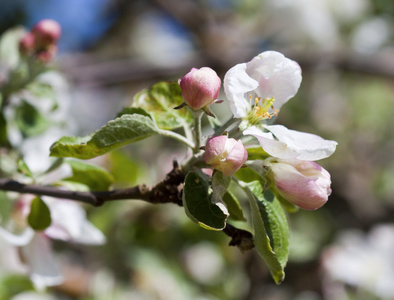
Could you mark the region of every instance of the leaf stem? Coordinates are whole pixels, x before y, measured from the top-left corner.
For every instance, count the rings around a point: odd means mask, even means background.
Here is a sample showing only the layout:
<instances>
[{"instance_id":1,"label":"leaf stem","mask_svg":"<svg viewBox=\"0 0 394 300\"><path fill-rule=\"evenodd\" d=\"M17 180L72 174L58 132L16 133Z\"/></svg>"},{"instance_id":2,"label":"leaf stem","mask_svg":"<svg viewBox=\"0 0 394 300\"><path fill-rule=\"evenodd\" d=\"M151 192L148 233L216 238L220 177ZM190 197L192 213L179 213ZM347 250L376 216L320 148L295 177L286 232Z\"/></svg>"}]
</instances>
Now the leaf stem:
<instances>
[{"instance_id":1,"label":"leaf stem","mask_svg":"<svg viewBox=\"0 0 394 300\"><path fill-rule=\"evenodd\" d=\"M158 133L161 135L171 138L172 138L180 142L193 149L195 148L195 144L191 141L183 136L175 132L168 130L159 129Z\"/></svg>"}]
</instances>

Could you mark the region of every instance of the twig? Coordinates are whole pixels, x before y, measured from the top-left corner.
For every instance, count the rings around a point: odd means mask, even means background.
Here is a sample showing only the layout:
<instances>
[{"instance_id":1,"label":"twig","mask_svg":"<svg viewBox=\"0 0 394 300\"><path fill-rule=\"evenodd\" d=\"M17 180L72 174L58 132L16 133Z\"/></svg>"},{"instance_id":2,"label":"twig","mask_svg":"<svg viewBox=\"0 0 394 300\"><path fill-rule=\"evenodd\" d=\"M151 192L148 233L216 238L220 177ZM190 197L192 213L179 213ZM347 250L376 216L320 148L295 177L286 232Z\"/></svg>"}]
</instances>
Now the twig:
<instances>
[{"instance_id":1,"label":"twig","mask_svg":"<svg viewBox=\"0 0 394 300\"><path fill-rule=\"evenodd\" d=\"M109 201L120 200L142 200L152 204L167 203L173 203L182 206L182 185L185 178L185 174L175 161L174 168L166 177L163 181L150 188L142 184L134 187L120 190L97 192L98 191L84 192L72 191L63 189L53 186L45 186L24 184L14 180L6 178L0 178L0 190L31 194L43 196L50 196L58 198L63 198L78 201L96 206L100 206ZM249 250L254 247L253 237L250 232L237 228L227 223L223 231L225 234L232 238L229 244L231 246L237 246L242 251Z\"/></svg>"}]
</instances>

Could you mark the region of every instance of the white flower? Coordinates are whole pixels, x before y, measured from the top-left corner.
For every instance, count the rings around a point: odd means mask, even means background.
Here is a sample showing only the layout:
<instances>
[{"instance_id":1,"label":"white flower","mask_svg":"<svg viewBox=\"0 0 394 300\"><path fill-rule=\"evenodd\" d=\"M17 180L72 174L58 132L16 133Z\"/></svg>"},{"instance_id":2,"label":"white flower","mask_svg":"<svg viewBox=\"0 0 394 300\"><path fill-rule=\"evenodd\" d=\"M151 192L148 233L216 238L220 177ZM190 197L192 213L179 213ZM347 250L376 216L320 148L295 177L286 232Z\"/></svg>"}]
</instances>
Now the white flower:
<instances>
[{"instance_id":1,"label":"white flower","mask_svg":"<svg viewBox=\"0 0 394 300\"><path fill-rule=\"evenodd\" d=\"M25 263L29 268L30 277L37 289L42 289L46 286L56 285L62 283L62 277L59 271L53 256L49 238L85 244L98 245L105 243L105 238L103 234L86 219L86 214L82 207L77 203L70 200L51 198L53 197L41 197L47 205L50 211L52 221L50 226L41 232L35 232L32 228L28 227L27 220L30 210L30 204L34 196L32 195L23 195L16 203L10 224L7 229L15 229L18 231L14 232L0 227L0 237L10 244L16 246L21 247L21 254Z\"/></svg>"},{"instance_id":2,"label":"white flower","mask_svg":"<svg viewBox=\"0 0 394 300\"><path fill-rule=\"evenodd\" d=\"M285 126L279 125L263 125L262 128L269 132L265 132L261 129L253 125L242 133L246 135L251 135L257 138L263 149L271 156L279 158L296 158L300 160L306 160L313 161L322 159L330 156L336 149L337 142L329 140L326 140L316 135L287 129Z\"/></svg>"},{"instance_id":3,"label":"white flower","mask_svg":"<svg viewBox=\"0 0 394 300\"><path fill-rule=\"evenodd\" d=\"M226 74L224 78L224 90L229 101L231 110L235 118L240 118L247 119L251 125L257 124L261 120L269 118L277 114L282 105L284 104L297 93L302 79L300 66L294 61L287 58L281 53L273 51L266 51L253 58L250 62L238 64L230 69Z\"/></svg>"},{"instance_id":4,"label":"white flower","mask_svg":"<svg viewBox=\"0 0 394 300\"><path fill-rule=\"evenodd\" d=\"M298 92L302 79L300 66L294 61L287 58L282 54L274 51L266 51L255 57L249 62L236 65L227 72L224 79L224 89L234 116L243 120L240 127L244 135L251 135L256 137L266 152L272 156L279 158L296 158L302 160L314 161L328 157L335 151L337 142L325 140L316 135L290 130L280 125L263 125L262 121L277 116L280 108Z\"/></svg>"}]
</instances>

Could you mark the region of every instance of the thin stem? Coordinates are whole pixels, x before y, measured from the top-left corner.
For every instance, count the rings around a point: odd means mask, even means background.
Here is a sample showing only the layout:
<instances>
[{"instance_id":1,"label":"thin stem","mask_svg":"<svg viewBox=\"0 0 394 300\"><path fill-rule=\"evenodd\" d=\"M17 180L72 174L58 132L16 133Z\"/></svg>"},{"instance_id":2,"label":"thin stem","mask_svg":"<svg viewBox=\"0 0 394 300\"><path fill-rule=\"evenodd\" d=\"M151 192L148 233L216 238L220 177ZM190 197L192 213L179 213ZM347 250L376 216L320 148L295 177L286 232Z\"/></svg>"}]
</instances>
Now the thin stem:
<instances>
[{"instance_id":1,"label":"thin stem","mask_svg":"<svg viewBox=\"0 0 394 300\"><path fill-rule=\"evenodd\" d=\"M241 122L241 119L237 118L230 118L229 120L218 129L217 129L213 135L214 136L218 136L223 134L226 130L228 128L232 125Z\"/></svg>"},{"instance_id":2,"label":"thin stem","mask_svg":"<svg viewBox=\"0 0 394 300\"><path fill-rule=\"evenodd\" d=\"M183 136L175 132L168 130L164 130L160 129L159 132L161 135L172 138L180 142L193 149L195 148L195 144L191 141Z\"/></svg>"},{"instance_id":3,"label":"thin stem","mask_svg":"<svg viewBox=\"0 0 394 300\"><path fill-rule=\"evenodd\" d=\"M201 143L201 120L203 113L203 111L195 111L193 112L194 118L194 124L195 142L195 146L193 150L194 153L198 153L200 151Z\"/></svg>"}]
</instances>

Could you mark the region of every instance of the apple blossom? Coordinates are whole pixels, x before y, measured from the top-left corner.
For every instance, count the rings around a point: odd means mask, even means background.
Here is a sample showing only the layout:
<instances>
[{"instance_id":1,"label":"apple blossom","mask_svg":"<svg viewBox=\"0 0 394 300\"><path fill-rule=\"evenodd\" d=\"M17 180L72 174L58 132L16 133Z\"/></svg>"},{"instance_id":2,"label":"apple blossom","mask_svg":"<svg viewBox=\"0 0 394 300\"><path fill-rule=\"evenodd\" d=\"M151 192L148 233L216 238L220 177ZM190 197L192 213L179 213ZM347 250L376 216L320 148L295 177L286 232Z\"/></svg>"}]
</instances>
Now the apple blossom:
<instances>
[{"instance_id":1,"label":"apple blossom","mask_svg":"<svg viewBox=\"0 0 394 300\"><path fill-rule=\"evenodd\" d=\"M270 168L270 172L267 177L272 181L278 194L288 201L306 210L314 210L319 208L325 204L331 192L331 182L330 175L326 170L316 163L311 161L304 161L296 159L279 159L267 164Z\"/></svg>"},{"instance_id":2,"label":"apple blossom","mask_svg":"<svg viewBox=\"0 0 394 300\"><path fill-rule=\"evenodd\" d=\"M224 90L229 102L231 110L235 118L241 118L246 122L245 127L249 124L254 125L258 123L262 120L276 116L281 106L296 94L300 86L302 78L300 66L294 61L287 58L281 53L273 51L266 51L253 58L250 62L238 64L230 69L225 75L224 82Z\"/></svg>"},{"instance_id":3,"label":"apple blossom","mask_svg":"<svg viewBox=\"0 0 394 300\"><path fill-rule=\"evenodd\" d=\"M180 86L182 90L182 96L186 104L196 110L203 108L210 104L217 99L220 91L221 84L221 80L215 71L208 67L203 67L199 69L192 68L190 72L185 75L180 81Z\"/></svg>"},{"instance_id":4,"label":"apple blossom","mask_svg":"<svg viewBox=\"0 0 394 300\"><path fill-rule=\"evenodd\" d=\"M282 54L274 51L266 51L253 58L250 62L236 65L227 72L224 79L224 89L234 116L243 120L240 127L244 135L251 135L256 137L265 151L270 155L279 158L295 158L314 161L328 157L335 151L337 142L323 139L317 135L290 130L281 125L264 125L262 121L277 115L281 106L296 94L300 86L302 78L300 66L294 61L287 58Z\"/></svg>"},{"instance_id":5,"label":"apple blossom","mask_svg":"<svg viewBox=\"0 0 394 300\"><path fill-rule=\"evenodd\" d=\"M240 140L236 140L223 135L214 137L208 140L205 150L205 162L213 166L217 170L221 171L226 177L232 175L242 167L246 161L248 157L248 153Z\"/></svg>"}]
</instances>

